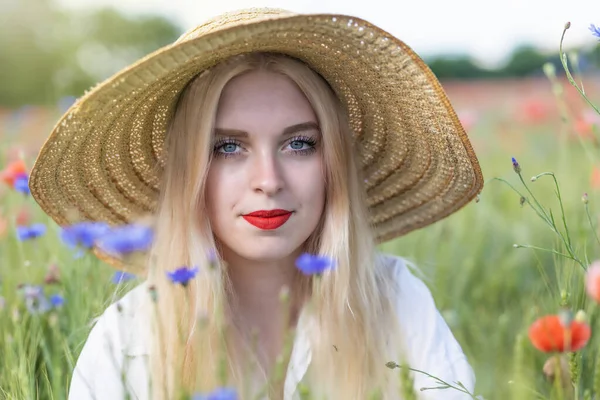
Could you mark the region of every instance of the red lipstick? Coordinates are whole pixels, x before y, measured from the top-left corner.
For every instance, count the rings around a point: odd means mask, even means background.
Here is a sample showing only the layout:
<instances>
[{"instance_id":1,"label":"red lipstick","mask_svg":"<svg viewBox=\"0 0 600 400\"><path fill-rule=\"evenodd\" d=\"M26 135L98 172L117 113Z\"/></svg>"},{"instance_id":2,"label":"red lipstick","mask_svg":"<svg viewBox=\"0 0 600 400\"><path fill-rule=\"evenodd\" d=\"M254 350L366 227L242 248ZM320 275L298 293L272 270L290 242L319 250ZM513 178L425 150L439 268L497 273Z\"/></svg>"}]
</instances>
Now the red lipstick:
<instances>
[{"instance_id":1,"label":"red lipstick","mask_svg":"<svg viewBox=\"0 0 600 400\"><path fill-rule=\"evenodd\" d=\"M260 229L267 230L273 230L278 228L284 224L288 220L292 213L291 211L281 209L277 209L273 210L261 210L246 214L242 216L246 221Z\"/></svg>"}]
</instances>

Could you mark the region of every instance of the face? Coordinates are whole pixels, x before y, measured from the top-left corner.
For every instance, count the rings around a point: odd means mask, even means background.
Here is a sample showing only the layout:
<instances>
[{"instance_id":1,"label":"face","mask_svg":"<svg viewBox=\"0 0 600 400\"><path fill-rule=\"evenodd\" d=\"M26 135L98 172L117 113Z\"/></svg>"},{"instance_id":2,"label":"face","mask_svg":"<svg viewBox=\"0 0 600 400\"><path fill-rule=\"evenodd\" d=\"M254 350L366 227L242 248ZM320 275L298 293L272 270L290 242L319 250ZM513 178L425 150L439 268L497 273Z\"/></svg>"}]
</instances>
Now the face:
<instances>
[{"instance_id":1,"label":"face","mask_svg":"<svg viewBox=\"0 0 600 400\"><path fill-rule=\"evenodd\" d=\"M256 71L236 77L227 84L221 96L215 124L213 158L208 173L206 191L208 213L214 234L223 247L224 255L232 253L243 259L261 261L275 261L297 256L305 242L316 228L323 211L325 200L325 187L321 145L321 135L313 109L301 91L289 78L272 72Z\"/></svg>"}]
</instances>

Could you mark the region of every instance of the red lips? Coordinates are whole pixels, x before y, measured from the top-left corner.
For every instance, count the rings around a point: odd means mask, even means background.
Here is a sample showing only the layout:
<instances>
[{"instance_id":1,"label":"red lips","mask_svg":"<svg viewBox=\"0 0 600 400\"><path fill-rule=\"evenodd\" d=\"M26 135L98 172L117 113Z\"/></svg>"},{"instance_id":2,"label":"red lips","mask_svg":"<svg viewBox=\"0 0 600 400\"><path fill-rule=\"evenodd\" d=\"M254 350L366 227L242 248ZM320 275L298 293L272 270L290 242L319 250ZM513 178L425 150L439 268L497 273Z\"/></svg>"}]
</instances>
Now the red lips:
<instances>
[{"instance_id":1,"label":"red lips","mask_svg":"<svg viewBox=\"0 0 600 400\"><path fill-rule=\"evenodd\" d=\"M276 209L274 210L260 210L247 214L243 215L243 217L246 221L260 229L267 230L273 230L278 228L284 224L288 220L292 213L291 211L280 209Z\"/></svg>"}]
</instances>

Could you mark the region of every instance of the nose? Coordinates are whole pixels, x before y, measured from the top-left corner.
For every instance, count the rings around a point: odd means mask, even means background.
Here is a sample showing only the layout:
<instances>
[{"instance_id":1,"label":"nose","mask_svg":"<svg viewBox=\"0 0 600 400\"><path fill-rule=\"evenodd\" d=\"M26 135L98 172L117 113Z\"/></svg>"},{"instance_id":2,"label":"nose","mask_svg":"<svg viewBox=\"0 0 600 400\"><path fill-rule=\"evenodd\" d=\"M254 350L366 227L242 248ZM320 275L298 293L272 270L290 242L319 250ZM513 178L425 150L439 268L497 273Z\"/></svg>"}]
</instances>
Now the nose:
<instances>
[{"instance_id":1,"label":"nose","mask_svg":"<svg viewBox=\"0 0 600 400\"><path fill-rule=\"evenodd\" d=\"M276 155L269 153L265 153L261 154L256 154L256 155L251 166L252 169L250 183L254 192L261 192L267 195L274 195L283 189L284 185L284 181L280 163Z\"/></svg>"}]
</instances>

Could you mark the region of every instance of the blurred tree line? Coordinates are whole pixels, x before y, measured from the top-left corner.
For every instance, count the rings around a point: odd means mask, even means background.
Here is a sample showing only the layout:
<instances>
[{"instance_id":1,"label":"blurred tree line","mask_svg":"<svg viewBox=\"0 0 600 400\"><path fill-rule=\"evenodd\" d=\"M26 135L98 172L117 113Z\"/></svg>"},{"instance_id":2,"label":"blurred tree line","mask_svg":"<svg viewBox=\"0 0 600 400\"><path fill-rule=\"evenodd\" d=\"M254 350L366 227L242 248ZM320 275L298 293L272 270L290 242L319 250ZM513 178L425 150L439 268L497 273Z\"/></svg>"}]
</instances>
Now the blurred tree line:
<instances>
[{"instance_id":1,"label":"blurred tree line","mask_svg":"<svg viewBox=\"0 0 600 400\"><path fill-rule=\"evenodd\" d=\"M87 12L78 12L61 8L51 0L2 0L0 7L0 106L15 107L27 104L54 105L61 98L68 96L78 97L98 82L105 79L126 65L178 38L182 31L175 23L160 16L144 16L128 17L109 8Z\"/></svg>"},{"instance_id":2,"label":"blurred tree line","mask_svg":"<svg viewBox=\"0 0 600 400\"><path fill-rule=\"evenodd\" d=\"M524 45L516 48L502 66L492 69L479 66L473 58L467 55L439 57L434 57L426 60L429 66L439 79L456 79L467 80L480 79L515 78L533 76L543 76L542 66L547 62L553 63L557 71L563 70L558 51L559 44L557 40L556 51L551 54L543 53L531 45ZM579 70L583 73L594 71L598 72L600 67L600 43L590 49L581 49L577 51ZM570 50L564 49L568 54Z\"/></svg>"},{"instance_id":3,"label":"blurred tree line","mask_svg":"<svg viewBox=\"0 0 600 400\"><path fill-rule=\"evenodd\" d=\"M19 107L25 105L55 105L61 99L68 96L79 97L86 91L130 63L151 52L174 41L183 33L181 28L174 22L157 15L127 16L109 8L85 12L62 9L52 0L3 0L0 6L0 107ZM481 68L470 56L437 57L426 60L435 74L441 79L480 79L542 75L542 64L548 61L555 63L559 71L558 44L556 54L546 55L531 47L524 46L515 50L505 65L496 69ZM600 45L580 55L582 70L600 65Z\"/></svg>"}]
</instances>

